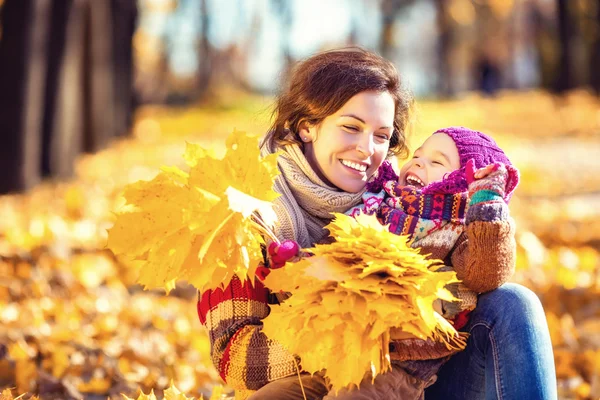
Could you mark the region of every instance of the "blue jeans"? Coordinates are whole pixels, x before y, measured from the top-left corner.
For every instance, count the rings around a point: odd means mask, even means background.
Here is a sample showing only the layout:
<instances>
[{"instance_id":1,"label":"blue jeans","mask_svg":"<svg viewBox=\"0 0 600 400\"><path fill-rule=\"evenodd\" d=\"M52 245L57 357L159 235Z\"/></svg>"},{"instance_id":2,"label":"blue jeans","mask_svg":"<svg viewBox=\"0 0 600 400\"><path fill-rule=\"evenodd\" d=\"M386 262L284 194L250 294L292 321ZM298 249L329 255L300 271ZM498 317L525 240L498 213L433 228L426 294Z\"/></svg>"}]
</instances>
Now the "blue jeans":
<instances>
[{"instance_id":1,"label":"blue jeans","mask_svg":"<svg viewBox=\"0 0 600 400\"><path fill-rule=\"evenodd\" d=\"M470 333L466 350L455 355L439 370L437 382L425 391L425 400L438 399L448 400L453 399L467 400L476 399L511 399L544 400L557 398L557 389L555 369L552 347L545 315L538 297L530 290L520 285L508 283L493 291L479 296L477 307L471 314L469 322L462 330Z\"/></svg>"}]
</instances>

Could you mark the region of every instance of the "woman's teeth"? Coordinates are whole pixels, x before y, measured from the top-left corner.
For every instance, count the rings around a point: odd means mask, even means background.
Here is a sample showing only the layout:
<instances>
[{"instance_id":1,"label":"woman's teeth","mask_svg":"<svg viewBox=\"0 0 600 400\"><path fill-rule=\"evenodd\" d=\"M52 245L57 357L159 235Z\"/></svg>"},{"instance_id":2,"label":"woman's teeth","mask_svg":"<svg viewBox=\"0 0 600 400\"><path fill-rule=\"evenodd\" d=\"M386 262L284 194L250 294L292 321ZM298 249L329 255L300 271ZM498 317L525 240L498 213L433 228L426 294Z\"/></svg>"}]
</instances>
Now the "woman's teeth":
<instances>
[{"instance_id":1,"label":"woman's teeth","mask_svg":"<svg viewBox=\"0 0 600 400\"><path fill-rule=\"evenodd\" d=\"M348 167L356 170L360 172L364 172L367 170L367 166L353 162L345 160L340 160L342 164Z\"/></svg>"},{"instance_id":2,"label":"woman's teeth","mask_svg":"<svg viewBox=\"0 0 600 400\"><path fill-rule=\"evenodd\" d=\"M421 187L425 186L424 182L416 176L410 175L406 178L407 183L411 185Z\"/></svg>"}]
</instances>

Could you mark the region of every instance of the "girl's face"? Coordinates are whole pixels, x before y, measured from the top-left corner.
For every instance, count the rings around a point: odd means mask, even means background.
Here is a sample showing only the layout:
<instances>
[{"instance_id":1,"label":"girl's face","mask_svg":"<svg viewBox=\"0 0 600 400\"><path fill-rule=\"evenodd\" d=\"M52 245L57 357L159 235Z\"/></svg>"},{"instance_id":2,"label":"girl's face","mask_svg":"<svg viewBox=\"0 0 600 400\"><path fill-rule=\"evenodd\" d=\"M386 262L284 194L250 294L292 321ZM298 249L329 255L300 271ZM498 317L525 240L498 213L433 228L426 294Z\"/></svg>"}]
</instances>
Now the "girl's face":
<instances>
[{"instance_id":1,"label":"girl's face","mask_svg":"<svg viewBox=\"0 0 600 400\"><path fill-rule=\"evenodd\" d=\"M354 193L361 191L365 186L368 180L377 170L386 157L388 152L390 140L392 136L395 111L395 103L391 95L387 92L366 91L357 94L345 103L338 111L324 119L320 124L313 126L306 124L300 127L300 136L304 143L304 153L310 165L323 181L344 191Z\"/></svg>"},{"instance_id":2,"label":"girl's face","mask_svg":"<svg viewBox=\"0 0 600 400\"><path fill-rule=\"evenodd\" d=\"M400 185L409 185L421 188L433 182L440 181L443 179L444 175L460 168L460 159L457 147L451 137L443 133L436 133L428 138L413 154L413 158L406 163L402 168L400 172L399 181Z\"/></svg>"}]
</instances>

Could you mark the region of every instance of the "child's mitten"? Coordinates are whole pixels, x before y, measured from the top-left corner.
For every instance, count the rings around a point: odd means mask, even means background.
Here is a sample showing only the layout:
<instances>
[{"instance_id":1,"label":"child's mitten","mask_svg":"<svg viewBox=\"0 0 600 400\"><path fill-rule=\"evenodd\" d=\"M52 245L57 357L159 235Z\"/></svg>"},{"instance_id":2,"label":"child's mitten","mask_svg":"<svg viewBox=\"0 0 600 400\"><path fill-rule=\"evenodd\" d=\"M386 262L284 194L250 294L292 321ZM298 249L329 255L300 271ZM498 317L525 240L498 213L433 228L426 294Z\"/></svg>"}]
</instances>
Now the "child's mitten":
<instances>
[{"instance_id":1,"label":"child's mitten","mask_svg":"<svg viewBox=\"0 0 600 400\"><path fill-rule=\"evenodd\" d=\"M480 169L475 170L473 159L467 162L465 173L468 185L469 195L472 204L502 199L506 202L508 202L518 182L519 178L517 169L511 166L500 163L494 163Z\"/></svg>"}]
</instances>

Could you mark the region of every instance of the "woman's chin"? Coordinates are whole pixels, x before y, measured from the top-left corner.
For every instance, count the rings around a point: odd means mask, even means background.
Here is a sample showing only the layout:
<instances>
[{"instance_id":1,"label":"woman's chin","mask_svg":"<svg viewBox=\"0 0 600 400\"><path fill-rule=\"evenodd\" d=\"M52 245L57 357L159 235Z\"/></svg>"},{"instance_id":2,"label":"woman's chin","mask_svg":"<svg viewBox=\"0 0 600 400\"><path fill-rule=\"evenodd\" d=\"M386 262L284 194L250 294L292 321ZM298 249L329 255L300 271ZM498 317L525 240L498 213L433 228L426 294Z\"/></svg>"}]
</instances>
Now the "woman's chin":
<instances>
[{"instance_id":1,"label":"woman's chin","mask_svg":"<svg viewBox=\"0 0 600 400\"><path fill-rule=\"evenodd\" d=\"M363 180L349 181L346 180L342 182L338 182L334 183L337 188L345 192L352 193L358 193L365 189L366 184L366 180Z\"/></svg>"}]
</instances>

